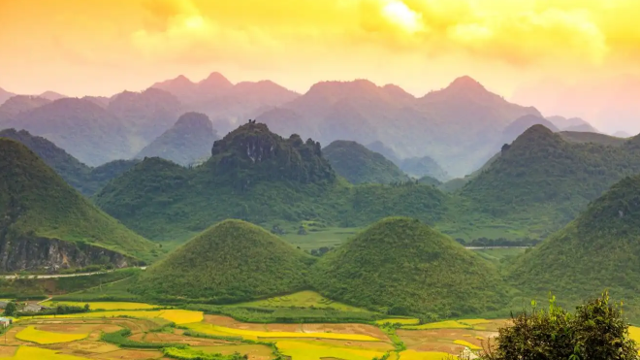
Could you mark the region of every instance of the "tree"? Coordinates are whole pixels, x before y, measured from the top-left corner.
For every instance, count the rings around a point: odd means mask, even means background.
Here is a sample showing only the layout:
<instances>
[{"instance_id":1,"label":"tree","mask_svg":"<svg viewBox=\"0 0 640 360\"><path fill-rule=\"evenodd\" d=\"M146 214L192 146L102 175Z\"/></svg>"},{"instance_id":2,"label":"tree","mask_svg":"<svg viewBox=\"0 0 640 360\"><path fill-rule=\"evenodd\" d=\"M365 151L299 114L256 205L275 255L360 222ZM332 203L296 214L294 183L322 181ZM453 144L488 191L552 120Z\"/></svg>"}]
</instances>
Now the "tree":
<instances>
[{"instance_id":1,"label":"tree","mask_svg":"<svg viewBox=\"0 0 640 360\"><path fill-rule=\"evenodd\" d=\"M512 317L513 325L509 327L500 329L495 348L487 347L486 353L480 358L486 360L509 360L513 359L534 360L596 360L600 359L613 360L635 360L639 359L635 346L635 342L629 339L628 332L628 324L624 321L619 305L610 303L609 293L605 291L601 297L577 308L574 314L569 313L557 306L555 297L550 297L549 310L536 310L535 302L531 302L534 310L530 313L523 313Z\"/></svg>"},{"instance_id":2,"label":"tree","mask_svg":"<svg viewBox=\"0 0 640 360\"><path fill-rule=\"evenodd\" d=\"M13 302L9 302L6 306L4 313L5 316L15 316L17 313L17 305Z\"/></svg>"}]
</instances>

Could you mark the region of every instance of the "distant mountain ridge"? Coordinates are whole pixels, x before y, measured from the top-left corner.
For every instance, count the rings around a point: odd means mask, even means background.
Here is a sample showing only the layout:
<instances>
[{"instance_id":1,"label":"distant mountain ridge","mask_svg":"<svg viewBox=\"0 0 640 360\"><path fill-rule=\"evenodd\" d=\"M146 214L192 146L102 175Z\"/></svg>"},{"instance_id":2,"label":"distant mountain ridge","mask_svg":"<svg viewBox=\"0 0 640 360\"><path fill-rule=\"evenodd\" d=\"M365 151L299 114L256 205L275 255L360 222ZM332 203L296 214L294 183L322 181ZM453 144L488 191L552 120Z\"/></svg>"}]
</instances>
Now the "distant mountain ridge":
<instances>
[{"instance_id":1,"label":"distant mountain ridge","mask_svg":"<svg viewBox=\"0 0 640 360\"><path fill-rule=\"evenodd\" d=\"M209 116L213 122L216 129L223 133L229 132L247 119L252 118L268 109L278 106L299 96L298 94L268 80L255 82L242 82L233 84L221 74L213 71L206 79L196 83L181 75L173 79L152 84L151 88L160 89L175 95L185 106L185 110L203 113Z\"/></svg>"},{"instance_id":2,"label":"distant mountain ridge","mask_svg":"<svg viewBox=\"0 0 640 360\"><path fill-rule=\"evenodd\" d=\"M0 89L0 105L1 105L7 100L12 97L16 95L17 94L14 94L1 88Z\"/></svg>"},{"instance_id":3,"label":"distant mountain ridge","mask_svg":"<svg viewBox=\"0 0 640 360\"><path fill-rule=\"evenodd\" d=\"M159 158L147 158L109 184L93 198L102 209L145 236L157 240L186 238L218 221L235 218L261 224L271 221L293 222L312 219L322 219L328 223L344 226L360 226L390 215L412 216L433 224L447 210L447 197L430 185L417 184L413 182L393 185L370 184L354 186L338 176L324 157L318 143L310 139L303 141L297 134L284 138L270 131L266 125L251 122L241 126L213 144L211 159L190 169Z\"/></svg>"},{"instance_id":4,"label":"distant mountain ridge","mask_svg":"<svg viewBox=\"0 0 640 360\"><path fill-rule=\"evenodd\" d=\"M514 219L526 217L558 226L562 226L570 221L592 200L596 199L613 184L626 176L640 173L640 149L632 138L622 144L614 144L604 141L568 141L564 139L562 133L556 134L542 125L535 125L526 131L511 144L504 147L500 156L490 165L475 177L461 190L460 194L471 199L477 210L497 217Z\"/></svg>"},{"instance_id":5,"label":"distant mountain ridge","mask_svg":"<svg viewBox=\"0 0 640 360\"><path fill-rule=\"evenodd\" d=\"M370 183L374 183L387 184L397 182L406 182L410 178L404 173L391 161L387 159L382 155L372 151L354 141L349 141L337 140L322 149L322 154L329 162L334 170L353 184Z\"/></svg>"},{"instance_id":6,"label":"distant mountain ridge","mask_svg":"<svg viewBox=\"0 0 640 360\"><path fill-rule=\"evenodd\" d=\"M52 101L41 97L21 95L17 95L8 99L0 105L0 126L4 122L9 121L20 114L50 103Z\"/></svg>"},{"instance_id":7,"label":"distant mountain ridge","mask_svg":"<svg viewBox=\"0 0 640 360\"><path fill-rule=\"evenodd\" d=\"M416 98L396 86L379 87L367 80L358 80L350 82L323 82L313 85L308 92L289 102L279 106L277 110L271 109L258 116L257 120L266 123L278 133L294 132L327 143L340 139L348 139L364 144L379 142L392 144L402 158L430 156L443 166L445 170L453 176L461 176L480 166L500 148L486 139L496 139L506 126L518 118L530 114L542 117L537 110L509 103L501 97L490 92L470 77L456 79L448 88L430 93L421 98Z\"/></svg>"},{"instance_id":8,"label":"distant mountain ridge","mask_svg":"<svg viewBox=\"0 0 640 360\"><path fill-rule=\"evenodd\" d=\"M141 159L145 157L160 157L184 166L192 164L198 160L209 158L214 141L218 140L219 138L210 121L206 115L192 112L181 115L173 127L166 131L143 149L135 157Z\"/></svg>"},{"instance_id":9,"label":"distant mountain ridge","mask_svg":"<svg viewBox=\"0 0 640 360\"><path fill-rule=\"evenodd\" d=\"M143 140L143 144L137 149L133 149L137 152L147 143L152 141L173 125L175 121L182 112L182 105L178 98L168 92L152 88L139 93L126 91L112 97L106 108L108 111L124 121L127 127L131 128L132 135L138 136Z\"/></svg>"},{"instance_id":10,"label":"distant mountain ridge","mask_svg":"<svg viewBox=\"0 0 640 360\"><path fill-rule=\"evenodd\" d=\"M0 138L8 138L19 142L26 146L35 153L50 167L70 185L84 195L91 196L94 194L112 179L135 165L138 162L134 160L118 160L107 163L95 168L91 168L78 160L64 150L58 147L50 141L42 137L32 135L26 130L5 129L0 132Z\"/></svg>"},{"instance_id":11,"label":"distant mountain ridge","mask_svg":"<svg viewBox=\"0 0 640 360\"><path fill-rule=\"evenodd\" d=\"M50 168L27 147L16 141L0 137L0 183L0 250L1 254L0 271L42 270L47 269L53 270L63 267L83 267L93 264L104 264L111 263L117 267L132 266L138 260L153 261L159 255L154 244L127 229L117 221L99 210L90 202L70 187Z\"/></svg>"}]
</instances>

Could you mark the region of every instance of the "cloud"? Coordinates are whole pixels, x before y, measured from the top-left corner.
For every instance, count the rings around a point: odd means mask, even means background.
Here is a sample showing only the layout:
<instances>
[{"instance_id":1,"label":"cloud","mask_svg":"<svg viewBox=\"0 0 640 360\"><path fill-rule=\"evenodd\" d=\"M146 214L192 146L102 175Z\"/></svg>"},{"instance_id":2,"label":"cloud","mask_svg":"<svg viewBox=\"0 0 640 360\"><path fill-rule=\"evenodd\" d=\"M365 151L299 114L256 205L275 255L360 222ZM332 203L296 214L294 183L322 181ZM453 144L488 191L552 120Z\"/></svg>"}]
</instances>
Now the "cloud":
<instances>
[{"instance_id":1,"label":"cloud","mask_svg":"<svg viewBox=\"0 0 640 360\"><path fill-rule=\"evenodd\" d=\"M611 52L607 42L607 26L615 30L615 25L605 19L598 22L601 11L608 1L622 3L628 0L577 1L513 0L376 0L301 0L295 3L284 1L237 0L233 2L211 2L192 0L147 0L144 4L147 15L145 26L131 34L132 42L144 55L186 62L233 61L244 62L247 57L260 56L263 60L276 62L294 50L297 56L301 53L317 53L317 49L335 49L342 52L358 51L359 46L375 47L390 51L402 50L432 56L463 53L522 66L550 60L577 61L582 63L599 64Z\"/></svg>"}]
</instances>

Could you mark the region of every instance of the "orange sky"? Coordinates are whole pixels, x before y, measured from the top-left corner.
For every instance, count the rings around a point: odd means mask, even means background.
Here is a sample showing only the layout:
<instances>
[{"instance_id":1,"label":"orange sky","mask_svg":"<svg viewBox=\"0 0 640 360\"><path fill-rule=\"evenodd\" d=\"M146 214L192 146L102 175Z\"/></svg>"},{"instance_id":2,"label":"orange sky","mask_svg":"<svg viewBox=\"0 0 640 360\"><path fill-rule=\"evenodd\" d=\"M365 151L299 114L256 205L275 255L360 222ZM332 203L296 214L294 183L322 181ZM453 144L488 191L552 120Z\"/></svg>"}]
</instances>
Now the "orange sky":
<instances>
[{"instance_id":1,"label":"orange sky","mask_svg":"<svg viewBox=\"0 0 640 360\"><path fill-rule=\"evenodd\" d=\"M53 90L70 95L109 95L125 89L140 90L157 81L183 74L197 81L213 71L220 71L232 81L270 79L303 93L316 81L367 78L379 84L394 83L417 95L445 86L455 77L467 74L477 79L490 89L509 97L519 88L546 79L568 83L640 74L640 0L242 0L0 0L0 86L12 92L31 93Z\"/></svg>"}]
</instances>

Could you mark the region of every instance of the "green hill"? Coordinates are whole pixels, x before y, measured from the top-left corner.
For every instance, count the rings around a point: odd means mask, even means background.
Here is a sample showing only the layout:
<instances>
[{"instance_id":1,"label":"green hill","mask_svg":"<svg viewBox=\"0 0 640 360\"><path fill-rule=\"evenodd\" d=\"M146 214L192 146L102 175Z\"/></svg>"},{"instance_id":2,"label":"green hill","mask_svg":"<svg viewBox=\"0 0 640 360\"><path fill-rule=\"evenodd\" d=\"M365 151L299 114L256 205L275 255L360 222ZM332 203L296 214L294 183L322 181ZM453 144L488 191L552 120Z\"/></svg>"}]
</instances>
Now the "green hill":
<instances>
[{"instance_id":1,"label":"green hill","mask_svg":"<svg viewBox=\"0 0 640 360\"><path fill-rule=\"evenodd\" d=\"M208 302L226 303L243 301L296 292L305 288L308 268L313 259L261 228L239 220L226 220L206 230L172 253L165 259L146 270L131 290L146 297L204 299Z\"/></svg>"},{"instance_id":2,"label":"green hill","mask_svg":"<svg viewBox=\"0 0 640 360\"><path fill-rule=\"evenodd\" d=\"M554 234L531 251L518 258L510 270L510 281L527 295L543 298L551 291L561 299L565 299L575 304L598 294L605 288L611 289L614 297L635 305L630 307L626 306L625 311L637 309L640 304L638 293L640 281L640 269L637 265L640 256L640 176L625 178L594 202L574 221L560 231ZM640 312L635 310L632 314L635 319L640 319Z\"/></svg>"},{"instance_id":3,"label":"green hill","mask_svg":"<svg viewBox=\"0 0 640 360\"><path fill-rule=\"evenodd\" d=\"M409 180L409 177L405 174L392 162L380 154L372 151L354 141L348 141L338 140L333 142L322 150L322 154L329 162L334 170L353 184L368 183L374 183L387 184L395 182L404 182Z\"/></svg>"},{"instance_id":4,"label":"green hill","mask_svg":"<svg viewBox=\"0 0 640 360\"><path fill-rule=\"evenodd\" d=\"M91 196L104 186L107 182L126 171L136 164L138 160L116 160L94 168L87 166L50 141L42 137L32 135L26 130L5 129L0 132L0 137L12 139L21 143L37 154L40 158L69 184L84 195Z\"/></svg>"},{"instance_id":5,"label":"green hill","mask_svg":"<svg viewBox=\"0 0 640 360\"><path fill-rule=\"evenodd\" d=\"M624 177L640 172L640 148L633 146L633 138L622 146L610 146L592 142L573 143L565 141L561 135L553 133L543 126L537 125L527 130L510 145L505 145L500 156L474 178L460 191L461 195L471 200L475 211L489 214L497 218L521 222L526 227L542 229L557 229L565 225L584 209L590 201L597 198L612 185Z\"/></svg>"},{"instance_id":6,"label":"green hill","mask_svg":"<svg viewBox=\"0 0 640 360\"><path fill-rule=\"evenodd\" d=\"M390 314L407 315L434 315L452 317L477 314L498 309L507 302L506 290L495 268L474 253L465 249L450 238L413 219L405 218L387 218L376 223L337 249L321 258L313 270L313 285L323 295L352 305L370 308L387 308Z\"/></svg>"},{"instance_id":7,"label":"green hill","mask_svg":"<svg viewBox=\"0 0 640 360\"><path fill-rule=\"evenodd\" d=\"M49 259L56 265L67 260L69 266L91 263L89 253L99 253L101 248L104 256L113 257L115 252L147 261L153 261L157 255L154 244L130 231L114 219L96 208L87 200L69 186L50 168L29 149L16 141L2 138L0 143L0 213L2 217L0 235L4 244L3 251L5 257L15 255L11 251L18 250L20 246L32 247L26 250L36 252L46 248L48 239L60 247L71 247L68 260L64 254L59 255L64 259ZM25 259L25 263L18 267L29 268L37 262L29 263L29 259ZM40 243L42 249L36 248L34 242ZM54 256L46 253L32 256Z\"/></svg>"},{"instance_id":8,"label":"green hill","mask_svg":"<svg viewBox=\"0 0 640 360\"><path fill-rule=\"evenodd\" d=\"M175 124L143 149L136 157L138 158L151 157L160 157L184 166L190 165L202 158L208 158L213 144L218 137L212 126L211 122L206 115L192 112L182 114Z\"/></svg>"},{"instance_id":9,"label":"green hill","mask_svg":"<svg viewBox=\"0 0 640 360\"><path fill-rule=\"evenodd\" d=\"M224 219L235 218L270 227L274 223L294 223L311 220L334 226L363 226L387 216L400 215L416 217L431 224L441 218L446 208L447 196L431 186L412 183L388 185L372 184L353 186L335 174L328 162L321 155L318 144L310 140L303 142L296 134L286 139L270 132L265 125L250 123L242 126L214 144L212 157L202 165L189 169L158 158L148 158L106 186L94 199L102 209L139 233L154 240L167 240L186 239Z\"/></svg>"},{"instance_id":10,"label":"green hill","mask_svg":"<svg viewBox=\"0 0 640 360\"><path fill-rule=\"evenodd\" d=\"M400 166L405 173L418 178L429 177L433 178L440 182L448 180L450 177L446 171L432 158L428 156L416 157L404 159Z\"/></svg>"}]
</instances>

